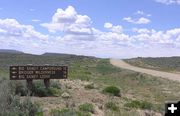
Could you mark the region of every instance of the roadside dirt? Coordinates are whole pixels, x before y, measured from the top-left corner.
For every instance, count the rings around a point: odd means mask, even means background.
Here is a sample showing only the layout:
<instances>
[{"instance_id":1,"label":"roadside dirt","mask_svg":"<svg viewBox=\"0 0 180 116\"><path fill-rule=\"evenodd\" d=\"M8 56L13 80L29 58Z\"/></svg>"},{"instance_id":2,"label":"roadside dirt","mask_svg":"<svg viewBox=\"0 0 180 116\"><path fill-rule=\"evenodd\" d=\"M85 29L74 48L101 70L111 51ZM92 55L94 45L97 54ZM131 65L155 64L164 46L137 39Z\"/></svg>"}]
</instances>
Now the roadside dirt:
<instances>
[{"instance_id":1,"label":"roadside dirt","mask_svg":"<svg viewBox=\"0 0 180 116\"><path fill-rule=\"evenodd\" d=\"M36 102L42 105L43 107L44 116L50 116L50 114L49 114L52 109L60 109L67 108L74 109L78 109L78 106L85 103L90 103L94 105L94 113L90 114L93 116L104 116L104 104L108 101L108 97L100 92L100 90L96 89L85 89L84 86L89 84L92 82L88 82L79 80L59 80L60 86L61 84L62 93L66 92L67 93L69 94L69 98L63 98L62 96L56 97L31 97L32 102ZM94 86L96 86L95 84Z\"/></svg>"},{"instance_id":2,"label":"roadside dirt","mask_svg":"<svg viewBox=\"0 0 180 116\"><path fill-rule=\"evenodd\" d=\"M153 76L160 77L175 81L179 81L180 83L180 74L176 74L167 72L152 70L153 69L147 69L134 66L131 65L127 63L122 60L118 59L110 59L110 63L115 66L117 67L126 69L134 71L148 74Z\"/></svg>"},{"instance_id":3,"label":"roadside dirt","mask_svg":"<svg viewBox=\"0 0 180 116\"><path fill-rule=\"evenodd\" d=\"M106 103L113 100L113 101L117 102L117 104L125 102L119 97L114 97L103 94L100 86L92 82L83 81L79 80L72 80L66 79L68 80L59 80L59 84L61 85L61 89L62 93L60 96L56 97L31 97L31 99L32 101L40 104L41 106L42 104L42 108L44 115L45 116L50 116L50 113L52 109L59 109L68 108L78 110L79 105L86 103L90 103L93 104L94 108L94 112L90 114L92 115L90 116L109 116L109 114L105 114L109 111L105 108L105 103ZM139 110L133 109L130 110L132 111L125 111L128 112L134 111L135 112L141 116L162 116L160 113L152 111L147 110L143 110L137 109ZM93 89L85 89L85 86L93 83L95 88ZM69 97L67 98L62 97L62 95L64 92L69 94ZM21 99L25 99L27 97L21 97Z\"/></svg>"}]
</instances>

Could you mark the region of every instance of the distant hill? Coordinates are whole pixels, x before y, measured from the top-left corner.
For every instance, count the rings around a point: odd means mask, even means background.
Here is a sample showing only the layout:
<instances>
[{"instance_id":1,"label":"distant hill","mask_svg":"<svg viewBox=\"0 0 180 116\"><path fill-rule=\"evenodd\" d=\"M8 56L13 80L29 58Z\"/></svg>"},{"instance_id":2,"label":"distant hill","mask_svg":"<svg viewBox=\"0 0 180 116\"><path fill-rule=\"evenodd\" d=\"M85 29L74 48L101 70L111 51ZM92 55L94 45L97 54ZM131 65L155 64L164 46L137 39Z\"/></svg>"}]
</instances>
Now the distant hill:
<instances>
[{"instance_id":1,"label":"distant hill","mask_svg":"<svg viewBox=\"0 0 180 116\"><path fill-rule=\"evenodd\" d=\"M42 54L42 56L47 57L53 57L51 56L56 57L60 57L64 58L69 57L78 57L78 55L69 54L59 53L51 53L47 52L47 53Z\"/></svg>"},{"instance_id":2,"label":"distant hill","mask_svg":"<svg viewBox=\"0 0 180 116\"><path fill-rule=\"evenodd\" d=\"M58 53L51 53L47 52L41 55L44 56L52 56L65 57L76 57L80 58L81 57L86 58L84 57L93 58L97 58L93 56L89 56L79 55L72 54Z\"/></svg>"},{"instance_id":3,"label":"distant hill","mask_svg":"<svg viewBox=\"0 0 180 116\"><path fill-rule=\"evenodd\" d=\"M56 53L46 52L41 55L35 55L38 56L52 56L65 57L88 57L95 58L97 57L91 56L78 55L72 54L60 53ZM3 54L1 53L6 54L10 53L17 54L23 54L30 55L34 55L36 54L25 53L21 51L9 49L0 49L0 54Z\"/></svg>"},{"instance_id":4,"label":"distant hill","mask_svg":"<svg viewBox=\"0 0 180 116\"><path fill-rule=\"evenodd\" d=\"M159 57L155 58L149 57L145 58L141 57L129 59L128 59L123 60L130 64L135 66L139 66L140 67L153 69L165 71L171 71L180 72L180 57L176 56L177 57Z\"/></svg>"},{"instance_id":5,"label":"distant hill","mask_svg":"<svg viewBox=\"0 0 180 116\"><path fill-rule=\"evenodd\" d=\"M98 59L98 58L86 56L76 55L69 54L53 53L45 53L41 55L39 55L29 54L14 50L1 50L0 53L0 68L4 68L7 69L12 65L28 65L26 64L41 65L47 64L54 65L68 65L73 63L74 62L89 61L94 61Z\"/></svg>"},{"instance_id":6,"label":"distant hill","mask_svg":"<svg viewBox=\"0 0 180 116\"><path fill-rule=\"evenodd\" d=\"M75 55L69 54L57 53L51 53L47 52L41 55L46 56L72 56L70 55L74 56Z\"/></svg>"},{"instance_id":7,"label":"distant hill","mask_svg":"<svg viewBox=\"0 0 180 116\"><path fill-rule=\"evenodd\" d=\"M17 50L5 49L0 49L0 53L17 53L15 54L20 53L24 53L22 52Z\"/></svg>"}]
</instances>

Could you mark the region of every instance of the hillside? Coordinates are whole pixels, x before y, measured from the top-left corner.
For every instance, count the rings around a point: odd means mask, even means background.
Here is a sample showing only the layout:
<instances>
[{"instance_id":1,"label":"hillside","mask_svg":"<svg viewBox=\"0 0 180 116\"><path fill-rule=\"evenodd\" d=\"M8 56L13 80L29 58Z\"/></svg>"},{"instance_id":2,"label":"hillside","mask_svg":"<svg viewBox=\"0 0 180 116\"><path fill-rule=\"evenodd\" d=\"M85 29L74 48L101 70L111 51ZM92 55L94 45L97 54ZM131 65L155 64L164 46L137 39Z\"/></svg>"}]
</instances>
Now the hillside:
<instances>
[{"instance_id":1,"label":"hillside","mask_svg":"<svg viewBox=\"0 0 180 116\"><path fill-rule=\"evenodd\" d=\"M158 70L166 71L171 72L180 72L180 57L167 57L151 58L152 57L144 58L139 57L137 58L127 59L123 60L130 64L136 66L140 67L153 69Z\"/></svg>"},{"instance_id":2,"label":"hillside","mask_svg":"<svg viewBox=\"0 0 180 116\"><path fill-rule=\"evenodd\" d=\"M9 94L7 88L8 88L6 83L10 82L11 86L8 86L16 93L16 96L19 96L21 100L29 98L36 103L38 103L43 110L44 115L54 112L60 114L65 112L78 114L78 116L87 116L92 115L105 116L109 116L113 114L116 116L123 115L137 116L142 115L156 115L158 116L163 114L165 101L174 100L178 100L180 95L179 89L180 87L179 83L135 72L123 69L117 68L113 66L109 63L109 59L103 59L91 57L83 56L72 55L58 54L52 54L50 53L42 55L18 54L0 53L0 88L3 90L0 90L0 102L6 106L4 98L5 93ZM8 73L8 69L10 65L27 65L25 64L44 65L42 64L59 65L67 65L69 68L69 80L51 80L52 83L50 93L46 93L43 87L42 81L36 81L35 84L36 84L35 89L37 92L34 97L20 96L18 95L26 95L24 90L26 85L25 81L9 81ZM112 85L120 89L120 95L116 96L116 94L108 94L104 92L108 90L105 88ZM8 112L14 112L9 109L14 108L13 106L9 106ZM47 97L38 97L38 95L45 96ZM41 112L38 116L42 116Z\"/></svg>"},{"instance_id":3,"label":"hillside","mask_svg":"<svg viewBox=\"0 0 180 116\"><path fill-rule=\"evenodd\" d=\"M23 53L23 52L15 50L7 49L0 49L0 53L13 53L17 54L20 53L18 54L22 53Z\"/></svg>"}]
</instances>

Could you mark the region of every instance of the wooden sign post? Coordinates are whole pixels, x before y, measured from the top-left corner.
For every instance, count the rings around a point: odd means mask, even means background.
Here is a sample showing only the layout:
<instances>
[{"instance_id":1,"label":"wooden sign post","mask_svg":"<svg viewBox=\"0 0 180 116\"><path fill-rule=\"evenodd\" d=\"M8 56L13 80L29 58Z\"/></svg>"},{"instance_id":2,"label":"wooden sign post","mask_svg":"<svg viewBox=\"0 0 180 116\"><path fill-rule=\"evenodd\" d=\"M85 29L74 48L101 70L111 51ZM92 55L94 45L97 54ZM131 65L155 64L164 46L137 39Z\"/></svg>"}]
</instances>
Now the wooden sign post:
<instances>
[{"instance_id":1,"label":"wooden sign post","mask_svg":"<svg viewBox=\"0 0 180 116\"><path fill-rule=\"evenodd\" d=\"M30 79L25 80L27 81L27 87L29 91L27 92L31 94L33 89L33 81L34 80Z\"/></svg>"},{"instance_id":2,"label":"wooden sign post","mask_svg":"<svg viewBox=\"0 0 180 116\"><path fill-rule=\"evenodd\" d=\"M50 84L50 79L44 79L44 84L46 88L49 88Z\"/></svg>"},{"instance_id":3,"label":"wooden sign post","mask_svg":"<svg viewBox=\"0 0 180 116\"><path fill-rule=\"evenodd\" d=\"M27 80L27 88L30 90L32 90L33 84L33 79L43 79L44 81L44 86L45 84L46 88L49 88L50 84L50 79L67 79L68 71L68 67L66 66L34 66L30 65L32 66L10 66L10 80Z\"/></svg>"}]
</instances>

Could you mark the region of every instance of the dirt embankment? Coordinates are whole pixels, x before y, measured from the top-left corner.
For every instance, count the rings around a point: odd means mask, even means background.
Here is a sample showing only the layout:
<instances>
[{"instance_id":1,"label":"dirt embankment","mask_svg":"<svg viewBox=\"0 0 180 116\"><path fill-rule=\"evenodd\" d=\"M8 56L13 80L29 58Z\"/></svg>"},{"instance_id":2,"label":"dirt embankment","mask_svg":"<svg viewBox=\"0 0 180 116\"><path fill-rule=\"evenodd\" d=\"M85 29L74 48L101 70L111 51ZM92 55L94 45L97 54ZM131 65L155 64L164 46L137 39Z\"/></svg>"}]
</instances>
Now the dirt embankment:
<instances>
[{"instance_id":1,"label":"dirt embankment","mask_svg":"<svg viewBox=\"0 0 180 116\"><path fill-rule=\"evenodd\" d=\"M141 68L139 67L133 66L127 63L122 60L118 59L110 59L110 63L115 66L118 67L126 69L131 70L138 72L145 73L153 76L160 77L175 81L179 81L180 83L180 74L168 73L169 72L158 71L150 69Z\"/></svg>"}]
</instances>

